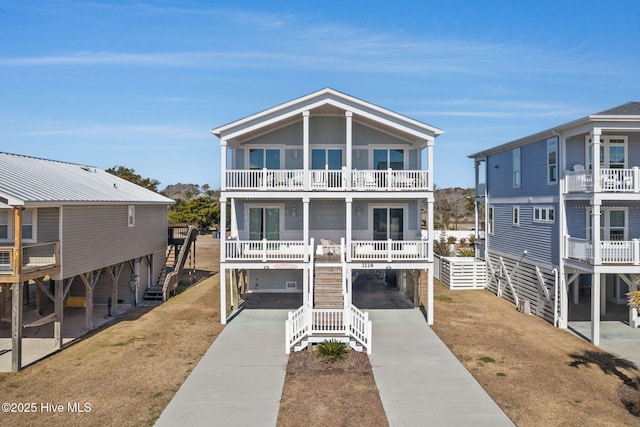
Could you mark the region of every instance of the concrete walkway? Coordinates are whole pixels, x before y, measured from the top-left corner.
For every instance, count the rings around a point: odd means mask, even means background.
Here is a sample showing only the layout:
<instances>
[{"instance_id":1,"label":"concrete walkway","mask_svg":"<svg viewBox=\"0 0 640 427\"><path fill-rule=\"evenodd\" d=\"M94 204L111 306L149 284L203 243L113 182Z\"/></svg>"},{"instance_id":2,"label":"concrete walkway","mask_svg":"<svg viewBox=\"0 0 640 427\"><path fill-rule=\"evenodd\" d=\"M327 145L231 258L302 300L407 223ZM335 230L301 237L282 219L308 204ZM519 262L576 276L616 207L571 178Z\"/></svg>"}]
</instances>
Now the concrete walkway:
<instances>
[{"instance_id":1,"label":"concrete walkway","mask_svg":"<svg viewBox=\"0 0 640 427\"><path fill-rule=\"evenodd\" d=\"M405 310L369 310L373 326L373 352L370 358L375 379L390 426L491 426L513 426L511 422L428 326L420 311L405 308ZM157 421L156 426L194 425L221 426L275 426L286 372L287 357L284 352L284 327L288 310L245 310L227 325L195 368Z\"/></svg>"},{"instance_id":2,"label":"concrete walkway","mask_svg":"<svg viewBox=\"0 0 640 427\"><path fill-rule=\"evenodd\" d=\"M285 322L288 310L244 310L226 326L183 384L157 421L156 426L275 426L286 372L287 358L284 345Z\"/></svg>"},{"instance_id":3,"label":"concrete walkway","mask_svg":"<svg viewBox=\"0 0 640 427\"><path fill-rule=\"evenodd\" d=\"M373 324L373 351L370 358L375 379L390 427L425 426L514 426L510 420L428 326L421 312L417 310L368 310Z\"/></svg>"}]
</instances>

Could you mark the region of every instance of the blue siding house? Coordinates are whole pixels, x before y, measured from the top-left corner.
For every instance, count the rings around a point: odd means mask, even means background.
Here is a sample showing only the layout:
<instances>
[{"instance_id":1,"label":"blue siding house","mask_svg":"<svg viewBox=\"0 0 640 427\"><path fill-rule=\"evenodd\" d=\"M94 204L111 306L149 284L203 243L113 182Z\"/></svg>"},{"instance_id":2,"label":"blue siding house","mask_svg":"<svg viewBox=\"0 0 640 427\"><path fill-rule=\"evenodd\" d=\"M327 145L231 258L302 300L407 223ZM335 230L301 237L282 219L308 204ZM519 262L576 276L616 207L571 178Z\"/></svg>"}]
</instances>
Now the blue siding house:
<instances>
[{"instance_id":1,"label":"blue siding house","mask_svg":"<svg viewBox=\"0 0 640 427\"><path fill-rule=\"evenodd\" d=\"M476 254L487 262L490 277L489 289L520 307L529 306L531 311L564 329L583 312L590 313L592 343L599 345L601 318L617 315L634 327L640 324L636 308L626 308L626 293L637 288L640 258L640 102L629 103L470 155L475 162L476 174L476 194L477 220L476 229L480 230ZM579 310L585 303L590 305L587 310Z\"/></svg>"}]
</instances>

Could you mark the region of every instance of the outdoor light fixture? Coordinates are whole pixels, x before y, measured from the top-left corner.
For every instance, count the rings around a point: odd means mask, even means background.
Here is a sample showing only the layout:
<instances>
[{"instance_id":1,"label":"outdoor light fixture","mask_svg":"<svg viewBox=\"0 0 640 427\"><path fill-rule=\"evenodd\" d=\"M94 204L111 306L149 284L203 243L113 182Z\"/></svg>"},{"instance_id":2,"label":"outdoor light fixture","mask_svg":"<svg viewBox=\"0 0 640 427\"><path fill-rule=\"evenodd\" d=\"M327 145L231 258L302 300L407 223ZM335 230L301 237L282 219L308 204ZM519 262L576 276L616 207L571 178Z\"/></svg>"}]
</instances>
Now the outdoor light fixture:
<instances>
[{"instance_id":1,"label":"outdoor light fixture","mask_svg":"<svg viewBox=\"0 0 640 427\"><path fill-rule=\"evenodd\" d=\"M355 153L356 160L360 160L360 155L361 157L360 150L356 150Z\"/></svg>"}]
</instances>

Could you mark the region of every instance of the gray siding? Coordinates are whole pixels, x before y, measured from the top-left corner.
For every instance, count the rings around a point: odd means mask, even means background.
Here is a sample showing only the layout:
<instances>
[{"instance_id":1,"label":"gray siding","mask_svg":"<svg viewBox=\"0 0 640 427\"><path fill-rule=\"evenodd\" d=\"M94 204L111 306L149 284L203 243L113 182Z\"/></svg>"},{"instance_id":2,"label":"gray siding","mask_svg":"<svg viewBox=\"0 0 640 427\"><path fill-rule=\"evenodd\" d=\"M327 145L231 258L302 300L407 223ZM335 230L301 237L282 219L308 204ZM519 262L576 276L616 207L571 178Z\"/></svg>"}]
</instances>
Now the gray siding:
<instances>
[{"instance_id":1,"label":"gray siding","mask_svg":"<svg viewBox=\"0 0 640 427\"><path fill-rule=\"evenodd\" d=\"M51 242L59 240L59 208L39 208L37 211L37 236L38 242Z\"/></svg>"},{"instance_id":2,"label":"gray siding","mask_svg":"<svg viewBox=\"0 0 640 427\"><path fill-rule=\"evenodd\" d=\"M297 282L296 292L302 292L303 288L303 270L287 270L281 269L276 271L270 270L248 270L248 289L256 292L264 291L275 292L273 291L292 292L286 288L286 281L293 281Z\"/></svg>"},{"instance_id":3,"label":"gray siding","mask_svg":"<svg viewBox=\"0 0 640 427\"><path fill-rule=\"evenodd\" d=\"M303 140L303 133L302 120L301 120L293 124L280 128L247 141L244 143L251 145L257 145L261 146L266 145L298 145L302 146ZM311 122L313 123L313 118Z\"/></svg>"},{"instance_id":4,"label":"gray siding","mask_svg":"<svg viewBox=\"0 0 640 427\"><path fill-rule=\"evenodd\" d=\"M156 252L165 250L167 243L167 217L166 206L146 205L136 205L135 227L127 227L128 205L104 205L102 206L64 206L63 211L62 267L62 277L64 278L94 270Z\"/></svg>"},{"instance_id":5,"label":"gray siding","mask_svg":"<svg viewBox=\"0 0 640 427\"><path fill-rule=\"evenodd\" d=\"M587 167L585 135L577 135L566 140L566 170L573 170L573 166L577 164ZM615 135L628 135L628 167L640 166L640 133L632 133L616 132Z\"/></svg>"}]
</instances>

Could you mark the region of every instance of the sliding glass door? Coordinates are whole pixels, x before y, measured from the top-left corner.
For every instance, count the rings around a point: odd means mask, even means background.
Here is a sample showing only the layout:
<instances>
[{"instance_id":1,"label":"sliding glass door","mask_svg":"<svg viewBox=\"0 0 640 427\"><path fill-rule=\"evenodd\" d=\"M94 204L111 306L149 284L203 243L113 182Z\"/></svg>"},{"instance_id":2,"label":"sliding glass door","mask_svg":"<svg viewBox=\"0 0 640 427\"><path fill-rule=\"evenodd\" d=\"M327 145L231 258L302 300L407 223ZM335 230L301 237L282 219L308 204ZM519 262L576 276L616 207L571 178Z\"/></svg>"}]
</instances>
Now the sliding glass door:
<instances>
[{"instance_id":1,"label":"sliding glass door","mask_svg":"<svg viewBox=\"0 0 640 427\"><path fill-rule=\"evenodd\" d=\"M265 239L270 240L279 240L280 222L280 209L278 208L258 207L260 208L249 208L249 236L250 240L261 240Z\"/></svg>"},{"instance_id":2,"label":"sliding glass door","mask_svg":"<svg viewBox=\"0 0 640 427\"><path fill-rule=\"evenodd\" d=\"M373 240L403 240L404 220L403 208L373 208Z\"/></svg>"}]
</instances>

